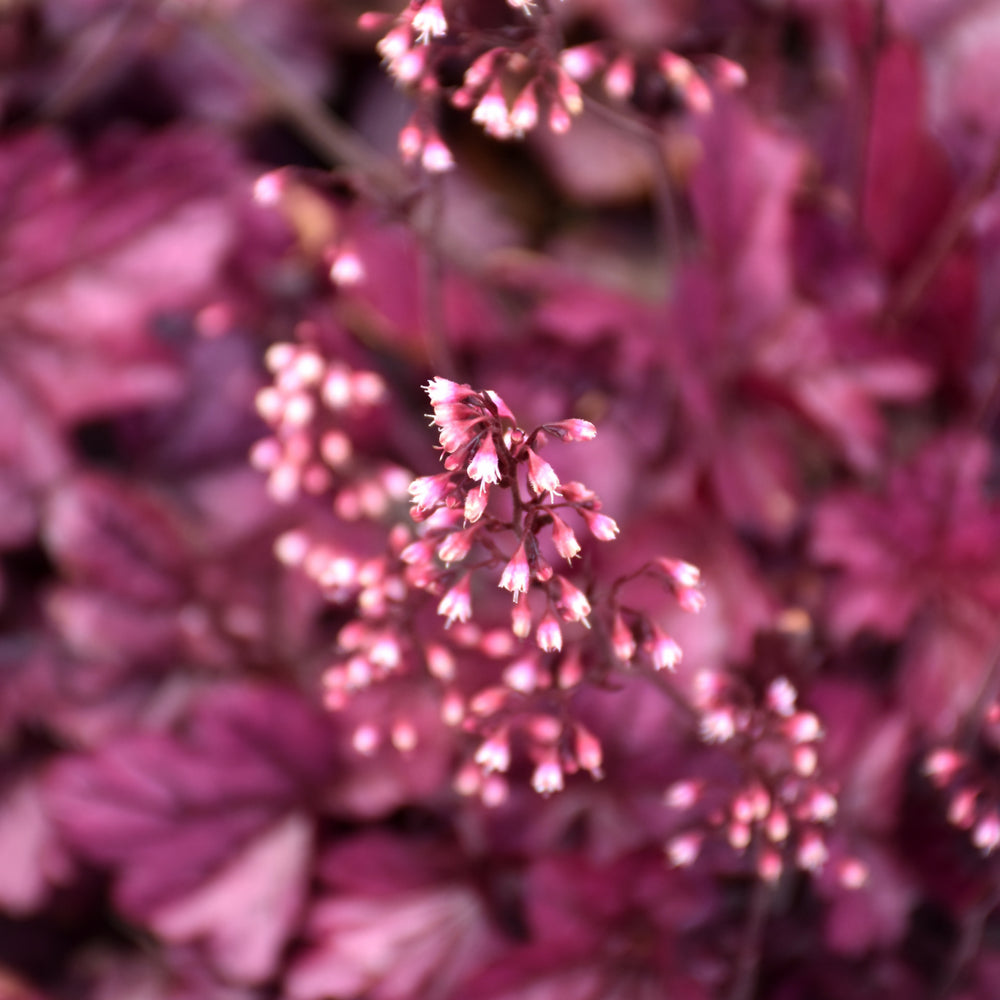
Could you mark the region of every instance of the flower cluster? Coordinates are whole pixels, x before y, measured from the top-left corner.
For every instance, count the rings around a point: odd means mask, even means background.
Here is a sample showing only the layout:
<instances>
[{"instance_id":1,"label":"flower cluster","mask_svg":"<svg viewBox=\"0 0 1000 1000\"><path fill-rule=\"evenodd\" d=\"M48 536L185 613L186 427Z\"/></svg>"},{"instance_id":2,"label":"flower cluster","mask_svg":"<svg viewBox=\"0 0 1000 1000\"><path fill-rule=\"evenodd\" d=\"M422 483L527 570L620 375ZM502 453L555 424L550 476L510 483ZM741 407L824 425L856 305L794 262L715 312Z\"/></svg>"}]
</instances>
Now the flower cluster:
<instances>
[{"instance_id":1,"label":"flower cluster","mask_svg":"<svg viewBox=\"0 0 1000 1000\"><path fill-rule=\"evenodd\" d=\"M964 752L952 746L940 746L926 755L923 764L923 772L946 799L945 814L949 824L968 833L973 845L986 855L993 853L1000 844L1000 787L997 783L994 766L988 764L996 753L996 734L1000 716L1000 705L994 703L988 711L983 735L992 737L979 755Z\"/></svg>"},{"instance_id":2,"label":"flower cluster","mask_svg":"<svg viewBox=\"0 0 1000 1000\"><path fill-rule=\"evenodd\" d=\"M273 384L258 391L256 398L257 413L271 426L272 434L259 440L250 453L251 464L267 474L267 490L278 503L289 503L301 495L321 496L332 495L335 514L349 522L363 517L380 521L404 495L409 473L395 464L370 461L356 453L352 438L353 429L385 398L385 382L373 371L355 371L342 362L327 362L316 347L291 343L276 343L268 349L265 362L274 375ZM357 568L349 570L323 547L312 548L300 533L283 535L278 544L279 559L288 565L305 564L309 575L326 587L341 582L342 575L356 576Z\"/></svg>"},{"instance_id":3,"label":"flower cluster","mask_svg":"<svg viewBox=\"0 0 1000 1000\"><path fill-rule=\"evenodd\" d=\"M706 836L716 831L737 852L751 852L756 873L767 882L776 882L787 865L814 872L823 869L830 856L825 832L838 813L836 789L822 776L817 745L824 733L817 715L798 706L798 690L785 676L772 680L758 698L747 685L713 674L700 672L695 679L694 706L698 714L698 733L703 743L725 747L730 757L739 763L742 777L738 788L724 803L708 802L704 821L672 836L665 848L671 864L685 868L696 861ZM717 789L707 793L698 778L678 781L665 792L664 804L682 813L695 807L703 797L718 799ZM867 871L858 859L842 859L838 874L844 885L855 888L864 883Z\"/></svg>"},{"instance_id":4,"label":"flower cluster","mask_svg":"<svg viewBox=\"0 0 1000 1000\"><path fill-rule=\"evenodd\" d=\"M479 124L489 136L502 140L522 137L543 119L554 133L561 134L571 128L572 118L583 110L583 99L579 86L557 60L534 67L519 49L497 47L487 51L474 60L465 72L462 85L451 96L452 105L461 109L472 109L471 119ZM507 93L513 91L513 98L509 103Z\"/></svg>"},{"instance_id":5,"label":"flower cluster","mask_svg":"<svg viewBox=\"0 0 1000 1000\"><path fill-rule=\"evenodd\" d=\"M540 537L545 528L558 555L568 563L580 552L580 543L564 517L569 510L579 515L595 538L607 542L618 534L618 525L602 511L598 497L578 482L561 483L554 469L538 452L550 438L571 442L592 440L597 431L588 421L573 419L545 424L528 433L521 430L503 400L494 391L475 392L468 386L437 378L426 386L434 411L446 472L416 480L411 486L414 519L425 522L424 538L403 554L406 562L427 569L433 551L445 565L464 561L475 541L486 549L486 566L504 565L498 585L511 593L514 604L531 589L544 597L545 611L535 639L544 651L561 649L558 620L586 623L591 608L585 596L562 574L557 574L543 554ZM532 615L526 603L514 609L513 632L523 639L532 630ZM469 618L464 600L458 596L443 601L439 611L452 620ZM492 490L510 498L510 509L496 515L489 508ZM506 553L496 545L496 536L506 530L513 534L514 552Z\"/></svg>"},{"instance_id":6,"label":"flower cluster","mask_svg":"<svg viewBox=\"0 0 1000 1000\"><path fill-rule=\"evenodd\" d=\"M573 80L583 83L599 77L603 93L614 102L629 102L640 92L650 92L653 80L669 85L680 104L691 112L703 114L711 111L713 104L712 89L724 92L738 89L746 85L746 73L738 63L719 55L710 55L699 65L673 51L663 50L651 61L638 58L636 54L604 41L588 43L563 50L560 56L561 65Z\"/></svg>"},{"instance_id":7,"label":"flower cluster","mask_svg":"<svg viewBox=\"0 0 1000 1000\"><path fill-rule=\"evenodd\" d=\"M638 91L647 92L657 86L670 89L680 107L702 114L712 108L712 86L727 91L745 84L745 72L736 62L713 54L701 67L676 52L662 49L651 62L606 41L564 47L557 20L547 1L536 8L533 3L508 0L515 21L501 29L477 26L474 5L466 2L460 16L448 19L443 0L413 0L397 18L371 13L361 16L361 27L385 32L376 46L392 78L418 96L418 108L398 136L399 152L406 163L419 161L426 171L439 172L451 169L455 160L433 123L432 105L437 99L446 99L453 107L471 112L471 118L490 136L499 140L520 139L542 122L558 135L566 132L585 106L580 84L600 74L604 94L619 104L630 102ZM451 76L456 55L466 62L460 87L441 82Z\"/></svg>"},{"instance_id":8,"label":"flower cluster","mask_svg":"<svg viewBox=\"0 0 1000 1000\"><path fill-rule=\"evenodd\" d=\"M619 530L595 493L577 481L563 481L540 452L548 442L587 442L597 436L594 425L583 419L563 419L524 432L499 394L437 377L426 385L446 471L416 479L408 486L419 537L404 545L399 528L393 534L391 555L342 571L356 580L357 618L339 631L336 661L323 676L327 706L340 709L352 693L393 677L423 677L440 683L443 719L476 737L476 745L456 779L456 789L495 805L506 799L506 774L512 766L512 740L522 743L533 768L531 784L543 796L564 788L564 776L581 770L602 776L601 743L571 712L573 690L585 679L606 679L615 669L634 660L641 646L655 670L674 669L682 656L679 644L646 615L621 603L621 588L643 574L656 575L686 611L699 611L703 603L698 568L677 559L661 558L618 580L603 594L594 580L573 581L568 570L583 548L570 521L577 520L596 541L613 541ZM483 595L487 620L495 613L497 591L510 594L510 628L481 629L473 623L473 588L492 578L495 590ZM423 591L433 595L443 624L441 637L423 639L415 624L421 603L412 596ZM456 666L470 652L497 665L488 682L471 685ZM367 721L355 739L355 747L368 752L375 746L377 726ZM402 750L411 748L412 740L394 735L390 741ZM294 548L296 534L284 537L281 548ZM552 560L565 562L567 569L558 571ZM330 573L343 562L331 560Z\"/></svg>"}]
</instances>

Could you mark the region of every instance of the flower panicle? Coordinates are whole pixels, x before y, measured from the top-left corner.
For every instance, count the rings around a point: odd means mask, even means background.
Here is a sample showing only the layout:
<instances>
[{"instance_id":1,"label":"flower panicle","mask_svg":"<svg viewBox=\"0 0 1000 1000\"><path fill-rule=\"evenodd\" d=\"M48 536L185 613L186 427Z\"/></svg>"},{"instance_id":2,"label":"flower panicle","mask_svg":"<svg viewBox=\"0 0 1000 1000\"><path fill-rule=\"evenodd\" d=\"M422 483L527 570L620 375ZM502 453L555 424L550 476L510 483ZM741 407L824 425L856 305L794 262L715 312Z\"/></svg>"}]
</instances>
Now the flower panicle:
<instances>
[{"instance_id":1,"label":"flower panicle","mask_svg":"<svg viewBox=\"0 0 1000 1000\"><path fill-rule=\"evenodd\" d=\"M574 562L588 543L613 541L621 530L595 492L580 482L563 478L542 452L549 444L593 441L597 429L585 419L569 418L524 430L500 394L438 376L425 383L444 469L415 478L399 494L409 493L412 527L396 524L383 557L351 560L330 543L319 547L300 532L288 532L280 541L280 559L318 579L337 603L354 605L353 616L340 630L332 660L323 677L324 701L331 710L339 710L379 684L402 690L425 684L439 697L441 722L470 741L469 751L455 778L455 790L495 807L507 799L512 773L529 773L531 786L543 797L558 794L576 773L602 778L605 765L601 738L576 720L570 700L581 684L607 682L612 671L644 669L673 673L682 658L679 645L651 618L619 602L620 581L602 588L591 567ZM400 709L389 727L374 719L363 720L353 729L352 744L357 753L413 752L424 739L406 709ZM676 596L700 588L700 573L690 562L661 558L628 578L656 574ZM512 605L508 624L483 626L475 618L490 615L490 591L507 591ZM477 663L476 684L463 674L463 664ZM478 680L483 664L492 664L492 678ZM515 755L530 763L530 772L514 765ZM436 616L424 614L430 595Z\"/></svg>"},{"instance_id":2,"label":"flower panicle","mask_svg":"<svg viewBox=\"0 0 1000 1000\"><path fill-rule=\"evenodd\" d=\"M411 0L398 16L374 11L362 14L357 23L362 30L380 33L375 48L394 83L420 97L416 111L396 137L401 161L433 174L453 170L456 161L434 123L436 108L446 103L466 113L494 140L520 140L543 123L555 134L565 134L586 106L581 83L592 87L599 80L597 94L611 102L606 114L619 114L614 105L628 104L645 90L669 87L679 108L700 116L711 112L715 104L714 94L736 90L746 84L746 73L740 65L719 55L709 55L695 63L673 51L661 50L652 60L608 39L565 47L556 42L531 0L506 0L522 25L501 44L484 44L474 27L452 13L457 0ZM449 84L457 61L465 62L459 87Z\"/></svg>"},{"instance_id":3,"label":"flower panicle","mask_svg":"<svg viewBox=\"0 0 1000 1000\"><path fill-rule=\"evenodd\" d=\"M585 591L554 570L545 553L546 548L570 564L583 548L566 515L575 514L594 540L609 542L619 535L619 524L603 510L598 494L576 480L562 481L554 467L538 453L551 440L574 443L593 440L597 432L591 422L576 417L545 423L529 431L522 430L506 402L494 390L475 390L471 385L436 376L423 386L432 405L431 424L437 428L446 472L419 478L410 485L413 520L424 523L423 541L411 544L404 553L404 560L422 565L428 586L448 585L434 566L433 553L448 566L465 558L476 540L486 548L482 568L496 567L498 587L509 592L515 605L537 589L544 597L548 624L540 632L542 648L556 646L553 610L565 621L590 627L591 604ZM663 557L648 565L645 571L665 579L683 609L697 612L703 603L699 570L689 562ZM680 647L654 623L646 622L636 625L655 668L673 670L681 657ZM511 621L514 635L521 639L532 633L535 619L526 603ZM622 637L623 624L615 624L615 649L633 651ZM510 498L508 506L494 500L504 493ZM608 620L622 618L615 606ZM501 543L505 536L511 541L507 549Z\"/></svg>"},{"instance_id":4,"label":"flower panicle","mask_svg":"<svg viewBox=\"0 0 1000 1000\"><path fill-rule=\"evenodd\" d=\"M736 678L702 671L695 679L694 707L699 718L699 736L709 745L733 747L743 766L743 772L729 791L727 804L699 816L694 813L702 800L703 784L699 779L680 779L666 790L663 801L668 810L691 817L665 844L666 858L674 867L685 867L694 862L702 844L713 835L754 864L756 876L766 882L777 882L787 866L816 874L833 862L837 879L844 888L859 889L868 880L867 867L861 859L842 853L828 833L838 813L837 786L822 774L817 748L824 732L816 715L798 706L798 690L786 676L775 678L759 693Z\"/></svg>"}]
</instances>

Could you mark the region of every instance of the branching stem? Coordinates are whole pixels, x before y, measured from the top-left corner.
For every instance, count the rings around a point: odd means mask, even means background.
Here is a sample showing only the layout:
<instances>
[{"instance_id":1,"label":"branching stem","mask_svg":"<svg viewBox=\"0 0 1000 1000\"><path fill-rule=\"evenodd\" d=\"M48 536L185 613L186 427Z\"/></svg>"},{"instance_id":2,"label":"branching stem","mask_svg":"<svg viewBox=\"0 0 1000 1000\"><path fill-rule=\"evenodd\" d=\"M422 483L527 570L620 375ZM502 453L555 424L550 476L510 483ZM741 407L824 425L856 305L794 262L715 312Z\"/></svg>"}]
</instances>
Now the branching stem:
<instances>
[{"instance_id":1,"label":"branching stem","mask_svg":"<svg viewBox=\"0 0 1000 1000\"><path fill-rule=\"evenodd\" d=\"M1000 177L1000 144L998 144L991 160L984 171L968 185L964 193L957 197L952 208L898 284L886 308L886 321L891 325L898 325L914 308L966 229L973 214Z\"/></svg>"},{"instance_id":2,"label":"branching stem","mask_svg":"<svg viewBox=\"0 0 1000 1000\"><path fill-rule=\"evenodd\" d=\"M170 10L198 27L248 73L279 110L291 121L320 154L332 164L343 164L358 171L367 183L378 189L381 194L396 197L405 196L411 186L399 168L375 150L357 133L342 122L320 102L298 90L290 84L269 55L241 33L228 17L218 12L209 4L172 5Z\"/></svg>"}]
</instances>

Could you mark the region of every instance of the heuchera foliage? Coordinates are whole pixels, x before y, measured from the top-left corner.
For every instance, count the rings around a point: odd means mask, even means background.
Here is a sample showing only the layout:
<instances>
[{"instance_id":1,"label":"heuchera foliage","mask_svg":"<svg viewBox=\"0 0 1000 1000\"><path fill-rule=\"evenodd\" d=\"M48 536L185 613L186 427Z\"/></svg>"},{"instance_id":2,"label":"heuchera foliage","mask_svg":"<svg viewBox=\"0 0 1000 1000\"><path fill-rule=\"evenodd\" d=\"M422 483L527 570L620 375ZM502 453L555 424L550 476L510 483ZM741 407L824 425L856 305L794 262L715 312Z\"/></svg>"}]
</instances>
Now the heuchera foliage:
<instances>
[{"instance_id":1,"label":"heuchera foliage","mask_svg":"<svg viewBox=\"0 0 1000 1000\"><path fill-rule=\"evenodd\" d=\"M385 0L371 11L364 0L6 0L0 11L0 996L14 1000L865 1000L992 1000L1000 994L1000 346L1000 6L959 0Z\"/></svg>"}]
</instances>

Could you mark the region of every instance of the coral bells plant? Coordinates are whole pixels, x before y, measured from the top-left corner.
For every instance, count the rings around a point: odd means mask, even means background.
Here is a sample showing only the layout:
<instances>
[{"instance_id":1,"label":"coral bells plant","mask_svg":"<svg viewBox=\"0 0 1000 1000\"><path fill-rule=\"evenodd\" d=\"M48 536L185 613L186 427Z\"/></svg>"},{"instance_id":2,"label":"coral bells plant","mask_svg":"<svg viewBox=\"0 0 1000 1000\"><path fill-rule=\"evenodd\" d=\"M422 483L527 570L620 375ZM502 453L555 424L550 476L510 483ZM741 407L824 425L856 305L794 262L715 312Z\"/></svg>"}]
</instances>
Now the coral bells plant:
<instances>
[{"instance_id":1,"label":"coral bells plant","mask_svg":"<svg viewBox=\"0 0 1000 1000\"><path fill-rule=\"evenodd\" d=\"M1000 26L997 3L951 0L681 3L664 0L381 0L375 5L307 0L11 0L0 4L0 989L3 1000L996 1000L1000 990Z\"/></svg>"}]
</instances>

